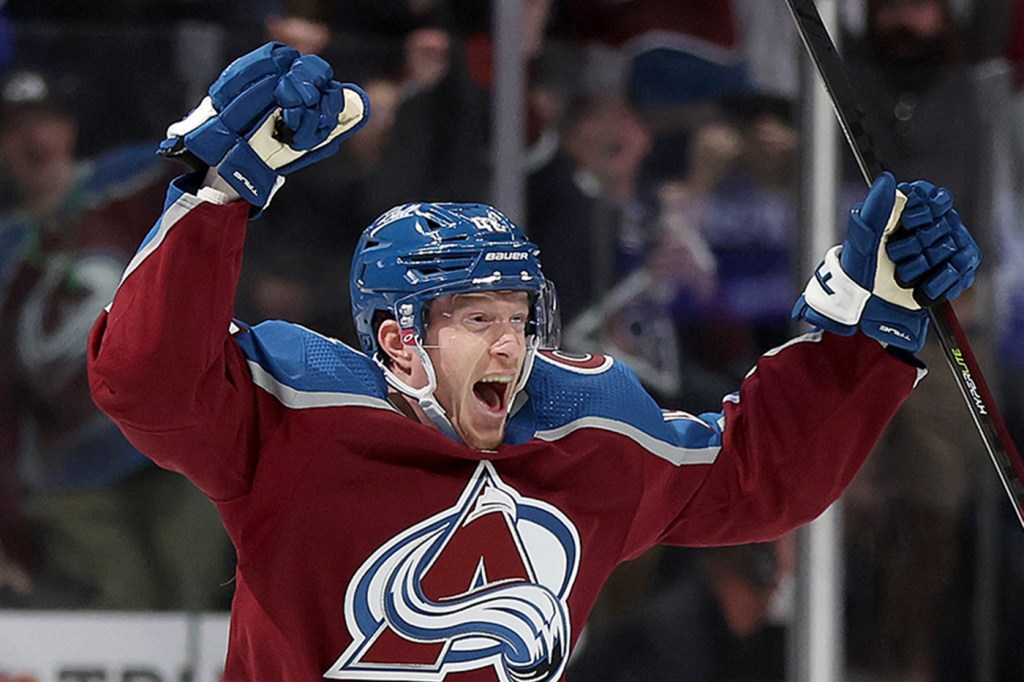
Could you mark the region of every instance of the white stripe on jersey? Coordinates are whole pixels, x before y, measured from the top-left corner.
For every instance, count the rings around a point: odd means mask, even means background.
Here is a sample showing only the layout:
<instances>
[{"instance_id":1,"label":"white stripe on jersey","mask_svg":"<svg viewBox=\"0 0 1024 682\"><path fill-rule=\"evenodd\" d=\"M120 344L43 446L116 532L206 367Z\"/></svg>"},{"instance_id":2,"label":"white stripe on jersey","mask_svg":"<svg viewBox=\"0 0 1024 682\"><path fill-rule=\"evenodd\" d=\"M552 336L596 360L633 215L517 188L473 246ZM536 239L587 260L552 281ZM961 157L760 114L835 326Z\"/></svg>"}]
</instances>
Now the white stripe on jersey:
<instances>
[{"instance_id":1,"label":"white stripe on jersey","mask_svg":"<svg viewBox=\"0 0 1024 682\"><path fill-rule=\"evenodd\" d=\"M152 253L158 248L171 228L190 211L203 202L195 197L184 193L161 216L159 220L159 226L152 238L139 249L129 263L121 278L121 283Z\"/></svg>"},{"instance_id":2,"label":"white stripe on jersey","mask_svg":"<svg viewBox=\"0 0 1024 682\"><path fill-rule=\"evenodd\" d=\"M682 420L699 424L709 429L711 428L709 425L698 417L690 413L677 410L662 410L662 419L667 422L672 421L677 421Z\"/></svg>"},{"instance_id":3,"label":"white stripe on jersey","mask_svg":"<svg viewBox=\"0 0 1024 682\"><path fill-rule=\"evenodd\" d=\"M594 428L617 433L631 439L653 454L677 466L697 464L710 464L714 462L721 447L688 448L672 445L649 435L641 430L623 422L599 417L583 417L560 427L544 431L539 431L535 434L536 438L550 442L557 441L575 431L586 428Z\"/></svg>"},{"instance_id":4,"label":"white stripe on jersey","mask_svg":"<svg viewBox=\"0 0 1024 682\"><path fill-rule=\"evenodd\" d=\"M817 343L821 341L824 332L820 330L814 330L795 337L778 346L771 349L762 354L762 358L773 356L793 345L800 343ZM757 367L756 363L748 372L744 378L748 378L755 373Z\"/></svg>"},{"instance_id":5,"label":"white stripe on jersey","mask_svg":"<svg viewBox=\"0 0 1024 682\"><path fill-rule=\"evenodd\" d=\"M360 406L399 412L395 407L385 400L379 398L351 393L319 391L301 391L281 383L255 361L249 360L247 362L255 384L272 395L286 407L294 409L304 409L326 407Z\"/></svg>"},{"instance_id":6,"label":"white stripe on jersey","mask_svg":"<svg viewBox=\"0 0 1024 682\"><path fill-rule=\"evenodd\" d=\"M823 336L824 332L820 330L814 330L795 337L778 346L766 351L763 356L768 357L773 356L785 349L793 345L800 343L816 343L821 341Z\"/></svg>"}]
</instances>

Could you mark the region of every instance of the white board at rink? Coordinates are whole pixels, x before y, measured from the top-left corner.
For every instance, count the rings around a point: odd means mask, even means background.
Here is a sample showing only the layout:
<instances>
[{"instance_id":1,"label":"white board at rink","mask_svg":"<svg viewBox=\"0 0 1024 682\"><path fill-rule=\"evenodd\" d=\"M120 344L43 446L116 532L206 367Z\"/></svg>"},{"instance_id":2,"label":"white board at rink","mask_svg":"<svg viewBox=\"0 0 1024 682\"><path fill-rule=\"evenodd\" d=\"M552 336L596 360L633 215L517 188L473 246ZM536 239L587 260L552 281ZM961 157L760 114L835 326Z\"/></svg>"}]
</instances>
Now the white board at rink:
<instances>
[{"instance_id":1,"label":"white board at rink","mask_svg":"<svg viewBox=\"0 0 1024 682\"><path fill-rule=\"evenodd\" d=\"M0 682L217 682L222 672L226 654L229 618L226 614L72 612L0 610Z\"/></svg>"}]
</instances>

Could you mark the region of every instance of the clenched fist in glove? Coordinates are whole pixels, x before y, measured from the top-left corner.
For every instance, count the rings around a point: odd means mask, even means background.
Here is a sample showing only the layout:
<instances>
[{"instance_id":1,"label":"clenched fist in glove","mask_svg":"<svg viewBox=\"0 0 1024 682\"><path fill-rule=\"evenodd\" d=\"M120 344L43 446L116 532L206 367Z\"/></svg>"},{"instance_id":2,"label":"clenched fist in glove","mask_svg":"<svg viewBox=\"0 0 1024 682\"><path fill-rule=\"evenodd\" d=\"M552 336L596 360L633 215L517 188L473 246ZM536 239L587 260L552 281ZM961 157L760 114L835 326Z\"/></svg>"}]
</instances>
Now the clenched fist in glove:
<instances>
[{"instance_id":1,"label":"clenched fist in glove","mask_svg":"<svg viewBox=\"0 0 1024 682\"><path fill-rule=\"evenodd\" d=\"M216 169L220 176L243 198L261 210L265 208L288 174L336 152L341 141L361 127L369 115L369 100L359 87L334 81L331 67L317 55L303 55L281 43L268 43L233 62L222 72L198 107L182 120L170 126L159 151L166 156L187 158Z\"/></svg>"},{"instance_id":2,"label":"clenched fist in glove","mask_svg":"<svg viewBox=\"0 0 1024 682\"><path fill-rule=\"evenodd\" d=\"M891 173L883 173L872 186L865 200L851 211L844 243L828 251L793 309L793 315L827 331L849 336L859 330L868 336L896 347L915 352L923 347L929 323L927 312L921 307L956 297L972 284L981 258L977 245L953 208L953 196L946 190L922 181L897 185Z\"/></svg>"}]
</instances>

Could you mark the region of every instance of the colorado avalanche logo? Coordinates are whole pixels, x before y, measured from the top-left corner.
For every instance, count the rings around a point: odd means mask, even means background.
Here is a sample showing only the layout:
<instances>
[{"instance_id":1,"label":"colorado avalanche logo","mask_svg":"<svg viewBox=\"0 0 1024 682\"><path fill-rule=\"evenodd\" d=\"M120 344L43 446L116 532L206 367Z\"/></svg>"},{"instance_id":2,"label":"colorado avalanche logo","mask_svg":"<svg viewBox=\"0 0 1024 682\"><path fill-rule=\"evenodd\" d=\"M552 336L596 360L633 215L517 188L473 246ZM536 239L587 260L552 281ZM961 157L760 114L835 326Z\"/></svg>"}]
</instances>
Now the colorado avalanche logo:
<instances>
[{"instance_id":1,"label":"colorado avalanche logo","mask_svg":"<svg viewBox=\"0 0 1024 682\"><path fill-rule=\"evenodd\" d=\"M552 682L564 673L571 634L567 600L577 574L580 542L575 526L557 509L543 501L525 498L501 481L490 462L481 462L456 505L406 530L375 552L358 570L346 593L345 616L353 642L325 674L328 679L357 680L403 679L412 682L441 682L448 673L492 667L500 682Z\"/></svg>"}]
</instances>

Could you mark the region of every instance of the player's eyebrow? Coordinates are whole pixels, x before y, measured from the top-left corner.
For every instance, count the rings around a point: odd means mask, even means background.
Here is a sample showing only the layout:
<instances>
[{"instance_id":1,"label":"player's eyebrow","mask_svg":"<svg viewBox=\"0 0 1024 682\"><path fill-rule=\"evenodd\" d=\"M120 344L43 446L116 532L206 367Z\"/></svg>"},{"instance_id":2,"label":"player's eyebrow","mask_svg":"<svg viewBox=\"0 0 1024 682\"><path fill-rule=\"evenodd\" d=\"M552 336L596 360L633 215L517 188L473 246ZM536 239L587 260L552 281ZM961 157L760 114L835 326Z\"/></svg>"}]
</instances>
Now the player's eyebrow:
<instances>
[{"instance_id":1,"label":"player's eyebrow","mask_svg":"<svg viewBox=\"0 0 1024 682\"><path fill-rule=\"evenodd\" d=\"M506 301L516 303L521 301L514 299L521 299L525 306L529 298L525 292L513 291L501 292L463 292L452 295L451 300L453 304L459 301L465 300L471 303L490 301Z\"/></svg>"}]
</instances>

